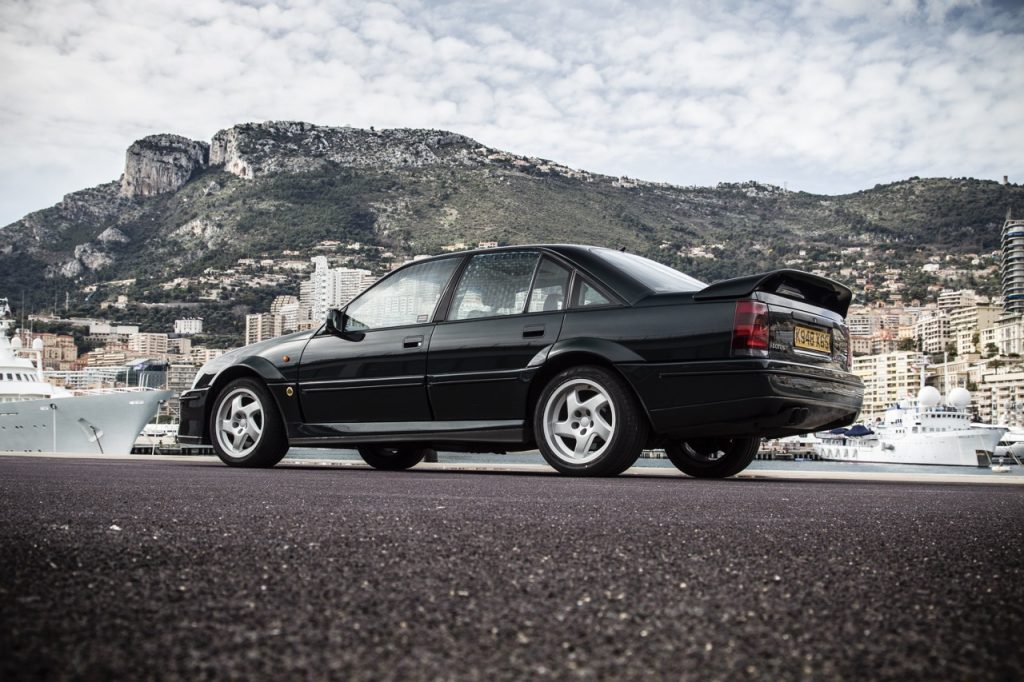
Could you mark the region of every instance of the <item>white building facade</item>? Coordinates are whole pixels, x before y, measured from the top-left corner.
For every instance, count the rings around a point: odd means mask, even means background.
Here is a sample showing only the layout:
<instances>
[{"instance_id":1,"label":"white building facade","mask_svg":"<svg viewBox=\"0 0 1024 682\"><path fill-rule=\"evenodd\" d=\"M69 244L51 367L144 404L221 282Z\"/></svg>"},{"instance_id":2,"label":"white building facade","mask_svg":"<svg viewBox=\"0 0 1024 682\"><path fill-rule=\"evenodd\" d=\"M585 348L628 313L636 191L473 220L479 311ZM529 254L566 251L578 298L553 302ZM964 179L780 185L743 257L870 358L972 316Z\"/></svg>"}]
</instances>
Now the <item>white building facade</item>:
<instances>
[{"instance_id":1,"label":"white building facade","mask_svg":"<svg viewBox=\"0 0 1024 682\"><path fill-rule=\"evenodd\" d=\"M865 385L864 402L859 420L869 423L881 418L888 407L900 400L917 396L920 384L921 353L906 351L897 351L891 353L853 358L852 373L861 378Z\"/></svg>"},{"instance_id":2,"label":"white building facade","mask_svg":"<svg viewBox=\"0 0 1024 682\"><path fill-rule=\"evenodd\" d=\"M175 320L174 325L174 333L180 335L188 335L201 334L203 330L203 318L187 318Z\"/></svg>"},{"instance_id":3,"label":"white building facade","mask_svg":"<svg viewBox=\"0 0 1024 682\"><path fill-rule=\"evenodd\" d=\"M315 322L322 321L329 309L343 306L377 280L369 270L348 268L330 268L326 256L316 256L311 259L314 264L314 271L310 277L310 286L300 293L300 308L305 308L301 299L301 294L307 292L310 298L308 305L310 318Z\"/></svg>"}]
</instances>

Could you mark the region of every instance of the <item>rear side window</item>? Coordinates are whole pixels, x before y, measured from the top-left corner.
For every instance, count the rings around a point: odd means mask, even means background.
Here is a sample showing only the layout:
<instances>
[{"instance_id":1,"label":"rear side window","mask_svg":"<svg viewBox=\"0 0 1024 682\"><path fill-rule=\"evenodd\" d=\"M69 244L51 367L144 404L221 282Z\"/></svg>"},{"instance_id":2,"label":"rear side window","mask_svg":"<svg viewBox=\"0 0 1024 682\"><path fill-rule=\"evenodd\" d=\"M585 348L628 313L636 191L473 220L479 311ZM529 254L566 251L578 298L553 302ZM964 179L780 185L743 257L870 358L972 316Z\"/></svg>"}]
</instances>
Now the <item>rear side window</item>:
<instances>
[{"instance_id":1,"label":"rear side window","mask_svg":"<svg viewBox=\"0 0 1024 682\"><path fill-rule=\"evenodd\" d=\"M613 302L593 285L583 278L578 278L579 282L576 307L592 307L609 305Z\"/></svg>"},{"instance_id":2,"label":"rear side window","mask_svg":"<svg viewBox=\"0 0 1024 682\"><path fill-rule=\"evenodd\" d=\"M548 259L544 259L537 273L529 303L528 312L547 312L563 310L567 307L570 270Z\"/></svg>"},{"instance_id":3,"label":"rear side window","mask_svg":"<svg viewBox=\"0 0 1024 682\"><path fill-rule=\"evenodd\" d=\"M464 272L454 295L448 320L457 320L518 314L525 310L534 274L539 258L539 253L525 251L478 254L472 258Z\"/></svg>"}]
</instances>

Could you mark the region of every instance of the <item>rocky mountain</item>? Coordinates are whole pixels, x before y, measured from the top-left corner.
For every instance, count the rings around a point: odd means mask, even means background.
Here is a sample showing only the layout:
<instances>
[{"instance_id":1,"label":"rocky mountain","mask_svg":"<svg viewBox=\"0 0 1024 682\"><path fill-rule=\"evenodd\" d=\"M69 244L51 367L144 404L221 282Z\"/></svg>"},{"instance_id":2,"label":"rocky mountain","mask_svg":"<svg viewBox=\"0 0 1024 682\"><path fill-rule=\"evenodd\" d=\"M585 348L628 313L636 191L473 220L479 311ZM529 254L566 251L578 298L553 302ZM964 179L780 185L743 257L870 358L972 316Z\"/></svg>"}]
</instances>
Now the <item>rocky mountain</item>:
<instances>
[{"instance_id":1,"label":"rocky mountain","mask_svg":"<svg viewBox=\"0 0 1024 682\"><path fill-rule=\"evenodd\" d=\"M119 180L67 195L61 202L0 229L0 292L16 301L23 293L30 306L52 305L54 292L87 309L86 291L100 281L135 279L133 295L142 301L173 279L229 266L244 257L275 257L286 251L308 255L321 244L354 242L379 246L397 256L432 253L454 243L580 242L614 246L653 256L709 280L790 264L805 269L821 269L842 279L844 249L868 248L877 267L914 269L931 258L990 252L998 247L1000 227L1008 209L1024 210L1024 186L967 179L912 179L843 196L819 196L751 182L710 187L681 187L588 173L548 161L493 149L462 135L437 130L382 130L326 127L294 122L241 124L217 133L209 144L174 135L154 135L135 142L127 151L124 173Z\"/></svg>"}]
</instances>

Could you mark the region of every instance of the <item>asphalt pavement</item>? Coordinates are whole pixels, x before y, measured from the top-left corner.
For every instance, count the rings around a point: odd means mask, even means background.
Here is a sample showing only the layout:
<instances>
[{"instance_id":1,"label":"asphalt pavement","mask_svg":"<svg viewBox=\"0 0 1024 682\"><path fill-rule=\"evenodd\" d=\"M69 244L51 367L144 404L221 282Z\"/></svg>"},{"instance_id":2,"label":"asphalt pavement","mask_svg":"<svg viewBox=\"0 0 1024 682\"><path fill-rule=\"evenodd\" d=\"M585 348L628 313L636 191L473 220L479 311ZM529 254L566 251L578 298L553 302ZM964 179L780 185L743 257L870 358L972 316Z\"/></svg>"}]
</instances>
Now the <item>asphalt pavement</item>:
<instances>
[{"instance_id":1,"label":"asphalt pavement","mask_svg":"<svg viewBox=\"0 0 1024 682\"><path fill-rule=\"evenodd\" d=\"M1019 486L965 484L761 479L710 481L642 474L612 479L569 479L546 473L447 471L383 472L285 462L272 470L239 470L204 461L48 459L0 456L0 679L466 679L1023 679L1024 670L1024 496Z\"/></svg>"}]
</instances>

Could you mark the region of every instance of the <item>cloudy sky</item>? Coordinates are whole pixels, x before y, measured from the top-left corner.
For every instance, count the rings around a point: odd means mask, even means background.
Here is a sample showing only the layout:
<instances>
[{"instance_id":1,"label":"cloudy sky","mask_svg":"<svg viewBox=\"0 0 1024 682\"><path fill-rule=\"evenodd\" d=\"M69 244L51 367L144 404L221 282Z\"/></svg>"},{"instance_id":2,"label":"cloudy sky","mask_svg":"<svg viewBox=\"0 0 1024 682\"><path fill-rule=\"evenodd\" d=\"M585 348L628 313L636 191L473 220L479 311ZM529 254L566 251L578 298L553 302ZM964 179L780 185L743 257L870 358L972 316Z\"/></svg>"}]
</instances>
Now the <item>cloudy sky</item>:
<instances>
[{"instance_id":1,"label":"cloudy sky","mask_svg":"<svg viewBox=\"0 0 1024 682\"><path fill-rule=\"evenodd\" d=\"M1024 9L1019 1L921 0L835 0L686 2L586 0L316 2L303 0L90 0L0 0L0 226L54 202L68 192L118 178L127 145L148 133L171 132L208 141L217 130L244 121L301 120L327 125L440 128L464 133L487 145L604 173L689 185L755 179L816 193L845 193L913 175L1024 179Z\"/></svg>"}]
</instances>

